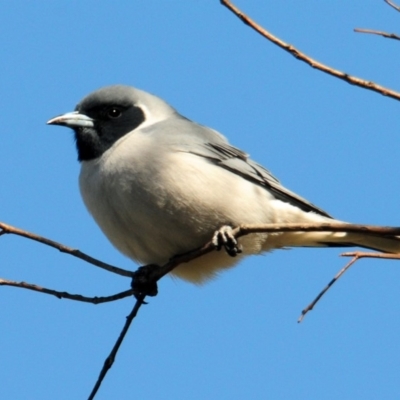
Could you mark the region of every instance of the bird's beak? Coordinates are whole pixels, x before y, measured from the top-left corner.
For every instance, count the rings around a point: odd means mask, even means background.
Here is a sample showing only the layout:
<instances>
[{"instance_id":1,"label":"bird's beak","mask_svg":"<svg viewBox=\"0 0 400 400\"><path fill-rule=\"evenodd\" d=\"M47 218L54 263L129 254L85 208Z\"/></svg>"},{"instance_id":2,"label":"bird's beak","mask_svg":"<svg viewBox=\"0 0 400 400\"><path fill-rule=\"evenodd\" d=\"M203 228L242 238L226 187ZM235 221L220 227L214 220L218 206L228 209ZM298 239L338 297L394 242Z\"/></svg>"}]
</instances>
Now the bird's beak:
<instances>
[{"instance_id":1,"label":"bird's beak","mask_svg":"<svg viewBox=\"0 0 400 400\"><path fill-rule=\"evenodd\" d=\"M83 114L81 114L77 111L73 111L75 112L70 112L53 118L46 122L49 125L57 125L66 126L72 128L72 129L82 127L94 127L94 120L91 118Z\"/></svg>"}]
</instances>

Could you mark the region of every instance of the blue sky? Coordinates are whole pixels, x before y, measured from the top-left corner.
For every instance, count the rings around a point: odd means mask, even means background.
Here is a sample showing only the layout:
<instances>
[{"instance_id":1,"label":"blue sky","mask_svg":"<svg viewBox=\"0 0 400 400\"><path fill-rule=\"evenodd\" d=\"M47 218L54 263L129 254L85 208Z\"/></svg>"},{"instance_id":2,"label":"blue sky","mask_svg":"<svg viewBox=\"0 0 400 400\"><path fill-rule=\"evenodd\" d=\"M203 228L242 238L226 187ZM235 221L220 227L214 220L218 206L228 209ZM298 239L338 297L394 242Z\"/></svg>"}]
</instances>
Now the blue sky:
<instances>
[{"instance_id":1,"label":"blue sky","mask_svg":"<svg viewBox=\"0 0 400 400\"><path fill-rule=\"evenodd\" d=\"M137 267L109 244L83 206L77 184L79 169L71 132L44 125L50 117L72 110L82 96L104 85L122 82L162 96L185 116L222 132L236 145L268 168L288 187L340 219L360 223L400 226L398 174L398 102L347 84L312 69L258 36L215 0L154 2L44 1L3 2L0 17L0 77L2 114L0 220L70 245L110 263L131 269ZM159 283L160 294L141 309L96 399L246 399L377 399L399 399L400 309L398 305L399 263L368 260L357 263L300 324L295 323L300 312L347 260L338 258L339 250L295 249L251 258L206 286L198 287L166 277ZM88 395L104 361L133 305L131 298L97 307L8 287L1 287L1 352L0 375L2 398L83 399ZM399 42L379 37L352 33L353 28L362 27L400 33L400 14L381 1L320 2L238 0L236 4L275 34L319 60L341 70L399 90ZM17 237L0 237L1 277L87 295L106 295L127 289L129 282L48 248Z\"/></svg>"}]
</instances>

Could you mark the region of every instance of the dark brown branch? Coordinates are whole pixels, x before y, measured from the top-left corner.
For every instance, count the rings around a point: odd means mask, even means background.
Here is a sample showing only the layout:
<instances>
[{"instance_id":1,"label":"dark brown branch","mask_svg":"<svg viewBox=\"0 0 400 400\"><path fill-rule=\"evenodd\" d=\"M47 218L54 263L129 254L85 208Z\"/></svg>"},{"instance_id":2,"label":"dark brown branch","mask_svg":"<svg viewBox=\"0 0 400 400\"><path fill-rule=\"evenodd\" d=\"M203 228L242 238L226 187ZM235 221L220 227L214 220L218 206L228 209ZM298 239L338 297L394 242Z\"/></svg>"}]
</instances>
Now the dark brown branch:
<instances>
[{"instance_id":1,"label":"dark brown branch","mask_svg":"<svg viewBox=\"0 0 400 400\"><path fill-rule=\"evenodd\" d=\"M400 12L400 6L398 6L395 4L390 0L384 0L385 2L396 10Z\"/></svg>"},{"instance_id":2,"label":"dark brown branch","mask_svg":"<svg viewBox=\"0 0 400 400\"><path fill-rule=\"evenodd\" d=\"M93 389L88 398L88 400L93 400L100 386L108 371L112 366L115 360L118 350L124 339L134 318L135 318L141 306L144 302L145 296L143 295L139 298L138 298L131 312L127 318L124 326L112 350L109 355L106 359L104 363L103 367L95 384Z\"/></svg>"},{"instance_id":3,"label":"dark brown branch","mask_svg":"<svg viewBox=\"0 0 400 400\"><path fill-rule=\"evenodd\" d=\"M371 81L367 81L332 68L322 63L321 63L310 57L293 46L273 35L250 18L241 11L228 0L220 0L221 4L228 8L230 10L247 25L267 39L284 50L286 51L299 60L303 61L312 67L316 69L340 79L350 84L358 86L381 94L400 101L400 93L397 92L377 84Z\"/></svg>"},{"instance_id":4,"label":"dark brown branch","mask_svg":"<svg viewBox=\"0 0 400 400\"><path fill-rule=\"evenodd\" d=\"M393 39L400 40L400 36L399 36L395 34L391 34L381 31L372 30L370 29L356 28L355 27L354 32L360 33L373 34L385 37L385 38L389 38Z\"/></svg>"},{"instance_id":5,"label":"dark brown branch","mask_svg":"<svg viewBox=\"0 0 400 400\"><path fill-rule=\"evenodd\" d=\"M1 278L0 279L0 286L8 286L26 289L34 291L41 293L52 295L60 299L66 299L95 304L99 304L119 300L133 295L132 290L128 290L123 292L118 293L114 295L102 297L89 297L76 294L71 294L67 292L62 292L32 284L24 282L17 282Z\"/></svg>"},{"instance_id":6,"label":"dark brown branch","mask_svg":"<svg viewBox=\"0 0 400 400\"><path fill-rule=\"evenodd\" d=\"M92 257L76 249L71 248L59 243L54 241L24 230L0 222L0 235L8 234L12 234L24 237L41 243L56 249L61 252L66 253L83 260L91 264L106 270L110 272L124 276L131 277L133 276L133 272L122 269L103 262Z\"/></svg>"}]
</instances>

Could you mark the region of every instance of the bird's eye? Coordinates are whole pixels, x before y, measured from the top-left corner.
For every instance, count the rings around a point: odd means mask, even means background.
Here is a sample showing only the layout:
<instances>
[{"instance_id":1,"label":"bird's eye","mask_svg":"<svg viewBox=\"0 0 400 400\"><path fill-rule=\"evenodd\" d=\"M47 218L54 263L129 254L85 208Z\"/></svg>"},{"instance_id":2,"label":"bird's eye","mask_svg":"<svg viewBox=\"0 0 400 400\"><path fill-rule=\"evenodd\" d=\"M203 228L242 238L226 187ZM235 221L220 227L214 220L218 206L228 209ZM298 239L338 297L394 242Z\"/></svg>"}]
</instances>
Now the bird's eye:
<instances>
[{"instance_id":1,"label":"bird's eye","mask_svg":"<svg viewBox=\"0 0 400 400\"><path fill-rule=\"evenodd\" d=\"M117 107L111 107L107 112L108 117L113 118L113 119L118 118L122 115L122 111Z\"/></svg>"}]
</instances>

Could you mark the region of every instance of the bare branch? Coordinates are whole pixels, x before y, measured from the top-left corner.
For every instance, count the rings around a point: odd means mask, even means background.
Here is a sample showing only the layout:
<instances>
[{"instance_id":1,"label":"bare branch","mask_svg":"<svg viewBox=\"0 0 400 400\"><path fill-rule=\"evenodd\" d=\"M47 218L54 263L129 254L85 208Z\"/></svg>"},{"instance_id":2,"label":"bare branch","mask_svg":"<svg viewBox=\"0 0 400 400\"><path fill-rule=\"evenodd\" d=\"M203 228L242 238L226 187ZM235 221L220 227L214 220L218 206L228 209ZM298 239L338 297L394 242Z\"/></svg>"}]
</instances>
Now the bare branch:
<instances>
[{"instance_id":1,"label":"bare branch","mask_svg":"<svg viewBox=\"0 0 400 400\"><path fill-rule=\"evenodd\" d=\"M373 34L382 36L386 38L397 39L395 40L400 40L400 36L399 36L395 34L391 34L381 31L372 30L370 29L356 28L355 27L354 32L361 33Z\"/></svg>"},{"instance_id":2,"label":"bare branch","mask_svg":"<svg viewBox=\"0 0 400 400\"><path fill-rule=\"evenodd\" d=\"M339 271L335 276L327 285L317 296L307 307L302 310L300 317L299 317L297 322L300 323L302 322L306 314L313 309L316 304L321 298L331 287L359 258L358 256L354 256L354 258Z\"/></svg>"},{"instance_id":3,"label":"bare branch","mask_svg":"<svg viewBox=\"0 0 400 400\"><path fill-rule=\"evenodd\" d=\"M313 224L271 224L249 225L243 225L234 229L232 233L237 238L253 233L268 233L291 232L322 231L335 232L351 232L368 234L378 236L396 236L400 235L400 227L388 227L372 226L342 223L335 223ZM202 247L182 255L172 258L171 261L159 268L154 270L149 278L152 281L156 282L180 264L191 261L216 249L211 240ZM400 259L400 254L391 254L371 253L356 252L352 253L343 253L344 256L350 255L354 257L332 280L310 304L303 310L297 322L301 322L306 314L313 308L320 299L329 289L359 258L368 257Z\"/></svg>"},{"instance_id":4,"label":"bare branch","mask_svg":"<svg viewBox=\"0 0 400 400\"><path fill-rule=\"evenodd\" d=\"M34 291L41 293L52 295L60 299L66 299L95 304L99 304L119 300L133 295L133 290L129 290L115 294L110 296L100 297L88 297L76 294L71 294L67 292L62 292L51 289L45 288L37 285L24 282L18 282L0 278L0 286L8 286L26 289Z\"/></svg>"},{"instance_id":5,"label":"bare branch","mask_svg":"<svg viewBox=\"0 0 400 400\"><path fill-rule=\"evenodd\" d=\"M145 295L143 295L139 298L138 298L131 312L127 318L124 326L112 350L109 355L106 359L104 363L103 367L95 384L87 400L93 400L99 388L108 371L112 366L120 346L122 343L126 335L133 320L136 316L141 306L144 302Z\"/></svg>"},{"instance_id":6,"label":"bare branch","mask_svg":"<svg viewBox=\"0 0 400 400\"><path fill-rule=\"evenodd\" d=\"M315 60L291 45L278 38L259 25L241 11L228 0L220 0L221 4L228 8L230 10L247 25L267 39L292 55L299 60L303 61L312 67L335 77L341 79L350 84L358 86L370 90L400 101L400 93L397 92L377 84L371 81L367 81L332 68Z\"/></svg>"},{"instance_id":7,"label":"bare branch","mask_svg":"<svg viewBox=\"0 0 400 400\"><path fill-rule=\"evenodd\" d=\"M400 228L380 227L373 226L355 225L340 223L334 223L330 224L273 224L251 225L243 225L234 229L233 232L236 238L252 233L265 232L277 232L326 231L340 231L366 233L373 235L382 235L393 236L400 235ZM173 257L170 261L161 267L153 269L149 277L149 281L156 282L174 269L178 265L192 260L215 250L215 246L211 240L200 248L178 256ZM128 330L131 323L138 311L146 296L142 294L139 297L132 312L128 318L124 327L112 351L105 361L102 369L90 396L89 400L93 399L108 371L112 366L121 343ZM321 294L307 308L303 310L302 315L299 319L299 323L303 319L306 313L311 310L322 296L329 288L350 266L355 260L350 263L341 271Z\"/></svg>"},{"instance_id":8,"label":"bare branch","mask_svg":"<svg viewBox=\"0 0 400 400\"><path fill-rule=\"evenodd\" d=\"M56 249L61 252L66 253L83 260L91 264L106 270L110 272L124 276L131 277L133 276L133 272L122 269L103 262L92 257L76 249L71 248L59 243L27 231L14 227L4 223L0 222L0 236L6 234L12 234L24 237L41 243Z\"/></svg>"},{"instance_id":9,"label":"bare branch","mask_svg":"<svg viewBox=\"0 0 400 400\"><path fill-rule=\"evenodd\" d=\"M324 223L322 224L275 224L243 225L235 228L232 233L237 238L254 233L304 232L309 231L332 232L355 232L377 236L400 236L400 227L387 227L360 225L343 223ZM64 292L60 292L23 282L14 282L0 278L0 285L7 285L31 290L53 295L57 297L97 304L103 302L112 301L135 294L131 289L112 296L91 298L79 295L74 295ZM146 293L136 296L137 300L110 354L105 361L95 385L88 399L93 399L101 385L108 371L112 366L121 344L146 297ZM156 282L180 264L190 261L215 250L214 241L210 241L203 246L182 255L177 255L164 265L159 268L150 268L151 274L148 278L150 282ZM56 242L2 223L0 223L0 236L7 233L14 234L48 245L98 266L99 261L76 251ZM353 260L338 274L307 308L303 310L299 322L303 319L306 313L311 310L322 296L332 285L360 256L355 255ZM135 274L128 271L121 270L127 272L122 275L135 278ZM110 268L104 268L114 273L115 266ZM395 255L386 255L392 258ZM96 263L90 262L94 259Z\"/></svg>"},{"instance_id":10,"label":"bare branch","mask_svg":"<svg viewBox=\"0 0 400 400\"><path fill-rule=\"evenodd\" d=\"M384 0L385 2L396 10L400 12L400 6L398 6L395 4L390 0Z\"/></svg>"},{"instance_id":11,"label":"bare branch","mask_svg":"<svg viewBox=\"0 0 400 400\"><path fill-rule=\"evenodd\" d=\"M393 254L370 252L362 252L358 251L356 252L346 252L341 254L341 256L346 257L353 257L351 261L342 268L337 274L328 284L309 305L304 309L302 311L301 315L298 320L298 323L302 322L306 314L313 309L316 304L321 298L331 287L356 261L362 258L390 259L395 260L400 260L400 254Z\"/></svg>"},{"instance_id":12,"label":"bare branch","mask_svg":"<svg viewBox=\"0 0 400 400\"><path fill-rule=\"evenodd\" d=\"M335 223L293 224L270 224L248 225L242 225L233 229L233 235L237 238L254 233L306 232L313 231L328 232L349 232L364 233L381 236L400 236L400 227L385 227L343 223ZM0 235L7 234L15 234L47 245L69 254L114 273L129 277L134 277L135 273L106 264L87 255L77 250L73 249L51 240L6 224L0 222ZM185 263L215 250L214 244L210 241L203 246L181 255L174 256L169 262L159 268L155 268L148 280L156 282L180 264Z\"/></svg>"},{"instance_id":13,"label":"bare branch","mask_svg":"<svg viewBox=\"0 0 400 400\"><path fill-rule=\"evenodd\" d=\"M400 254L392 254L382 253L366 252L362 252L359 251L355 252L346 252L341 254L341 256L348 257L367 258L386 259L399 260L400 258Z\"/></svg>"}]
</instances>

